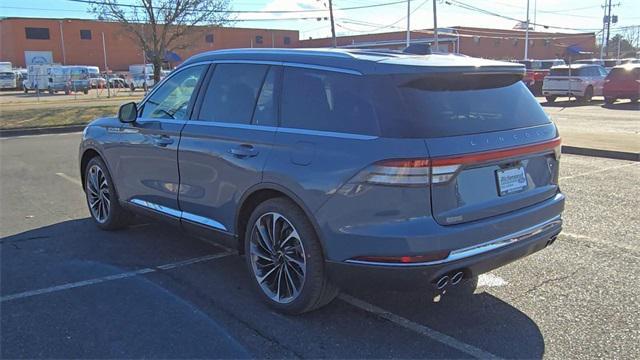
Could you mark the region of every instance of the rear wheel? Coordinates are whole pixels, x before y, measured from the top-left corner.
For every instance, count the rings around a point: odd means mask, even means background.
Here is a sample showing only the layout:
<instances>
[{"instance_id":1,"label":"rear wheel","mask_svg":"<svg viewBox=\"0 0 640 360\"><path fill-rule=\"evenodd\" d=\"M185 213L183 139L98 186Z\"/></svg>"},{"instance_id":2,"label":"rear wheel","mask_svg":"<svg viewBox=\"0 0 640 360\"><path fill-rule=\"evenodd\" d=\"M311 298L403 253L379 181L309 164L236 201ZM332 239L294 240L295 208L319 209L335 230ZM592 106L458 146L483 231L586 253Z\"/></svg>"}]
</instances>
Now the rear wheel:
<instances>
[{"instance_id":1,"label":"rear wheel","mask_svg":"<svg viewBox=\"0 0 640 360\"><path fill-rule=\"evenodd\" d=\"M291 314L299 314L319 308L329 303L337 295L338 290L328 279L324 269L324 260L321 246L314 229L304 213L290 200L283 198L275 198L266 201L258 206L251 215L245 235L245 250L247 265L260 295L269 306L281 312Z\"/></svg>"},{"instance_id":2,"label":"rear wheel","mask_svg":"<svg viewBox=\"0 0 640 360\"><path fill-rule=\"evenodd\" d=\"M84 94L88 94L89 90L88 89L84 89L83 92Z\"/></svg>"},{"instance_id":3,"label":"rear wheel","mask_svg":"<svg viewBox=\"0 0 640 360\"><path fill-rule=\"evenodd\" d=\"M101 228L105 230L115 230L125 227L131 217L129 213L123 208L119 204L111 177L104 162L98 157L94 157L88 163L85 170L85 182L84 186L85 190L87 203L92 217L95 223Z\"/></svg>"},{"instance_id":4,"label":"rear wheel","mask_svg":"<svg viewBox=\"0 0 640 360\"><path fill-rule=\"evenodd\" d=\"M605 100L605 103L610 105L614 103L616 100L616 98L609 97L605 97L604 102Z\"/></svg>"},{"instance_id":5,"label":"rear wheel","mask_svg":"<svg viewBox=\"0 0 640 360\"><path fill-rule=\"evenodd\" d=\"M634 98L629 99L632 101L630 102L638 102L640 99L640 98L636 97Z\"/></svg>"},{"instance_id":6,"label":"rear wheel","mask_svg":"<svg viewBox=\"0 0 640 360\"><path fill-rule=\"evenodd\" d=\"M584 95L581 97L576 97L576 99L580 102L589 102L592 100L593 94L593 87L589 86L585 89Z\"/></svg>"},{"instance_id":7,"label":"rear wheel","mask_svg":"<svg viewBox=\"0 0 640 360\"><path fill-rule=\"evenodd\" d=\"M547 102L550 103L554 103L557 97L555 96L547 96L545 97Z\"/></svg>"}]
</instances>

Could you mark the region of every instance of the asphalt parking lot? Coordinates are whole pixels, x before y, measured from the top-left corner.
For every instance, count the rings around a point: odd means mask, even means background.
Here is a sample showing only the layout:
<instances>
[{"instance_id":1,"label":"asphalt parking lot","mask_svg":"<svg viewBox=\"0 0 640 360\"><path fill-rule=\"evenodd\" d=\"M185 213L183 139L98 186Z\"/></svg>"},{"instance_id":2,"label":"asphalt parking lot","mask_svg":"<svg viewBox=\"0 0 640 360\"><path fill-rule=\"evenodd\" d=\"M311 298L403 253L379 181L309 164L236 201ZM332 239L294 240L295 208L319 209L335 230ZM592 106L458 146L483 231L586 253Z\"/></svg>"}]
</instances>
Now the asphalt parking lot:
<instances>
[{"instance_id":1,"label":"asphalt parking lot","mask_svg":"<svg viewBox=\"0 0 640 360\"><path fill-rule=\"evenodd\" d=\"M272 312L258 301L251 286L242 258L208 241L192 238L174 228L140 219L134 226L120 232L100 232L90 221L79 182L76 153L81 134L71 134L0 138L0 259L0 358L128 358L139 357L186 358L213 357L306 358L621 358L636 359L640 357L640 271L640 193L638 186L640 163L596 158L562 155L561 186L568 198L564 231L556 242L547 249L481 277L480 287L474 296L465 300L446 297L436 304L421 293L382 292L375 290L344 293L326 308L303 316L289 317Z\"/></svg>"}]
</instances>

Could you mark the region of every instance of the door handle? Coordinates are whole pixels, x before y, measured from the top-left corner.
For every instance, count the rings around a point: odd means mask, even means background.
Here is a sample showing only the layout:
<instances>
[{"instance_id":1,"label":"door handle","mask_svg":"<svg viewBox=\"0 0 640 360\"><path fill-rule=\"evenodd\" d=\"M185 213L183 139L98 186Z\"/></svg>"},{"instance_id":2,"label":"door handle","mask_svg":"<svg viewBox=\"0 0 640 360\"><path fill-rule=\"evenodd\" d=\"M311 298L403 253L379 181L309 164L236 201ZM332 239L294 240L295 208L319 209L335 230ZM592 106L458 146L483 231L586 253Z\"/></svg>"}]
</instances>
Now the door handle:
<instances>
[{"instance_id":1,"label":"door handle","mask_svg":"<svg viewBox=\"0 0 640 360\"><path fill-rule=\"evenodd\" d=\"M157 136L152 136L152 140L154 145L156 146L165 147L169 145L173 144L174 140L170 137L166 135L155 135Z\"/></svg>"},{"instance_id":2,"label":"door handle","mask_svg":"<svg viewBox=\"0 0 640 360\"><path fill-rule=\"evenodd\" d=\"M252 146L252 145L247 144L243 144L236 147L230 149L229 152L236 157L241 158L254 157L258 155L259 151Z\"/></svg>"}]
</instances>

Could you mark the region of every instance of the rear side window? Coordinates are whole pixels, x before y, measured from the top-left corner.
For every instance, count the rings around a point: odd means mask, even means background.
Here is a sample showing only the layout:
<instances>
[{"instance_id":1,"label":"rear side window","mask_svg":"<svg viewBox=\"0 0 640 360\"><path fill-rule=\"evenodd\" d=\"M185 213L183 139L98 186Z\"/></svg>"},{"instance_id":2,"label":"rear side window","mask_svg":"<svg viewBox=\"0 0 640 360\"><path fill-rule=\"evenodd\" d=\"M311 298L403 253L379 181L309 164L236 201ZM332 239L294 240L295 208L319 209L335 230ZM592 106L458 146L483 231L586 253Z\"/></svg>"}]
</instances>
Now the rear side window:
<instances>
[{"instance_id":1,"label":"rear side window","mask_svg":"<svg viewBox=\"0 0 640 360\"><path fill-rule=\"evenodd\" d=\"M379 133L376 113L371 88L366 77L344 73L303 68L285 67L284 71L281 107L281 127L348 133L374 135Z\"/></svg>"},{"instance_id":2,"label":"rear side window","mask_svg":"<svg viewBox=\"0 0 640 360\"><path fill-rule=\"evenodd\" d=\"M217 64L209 83L199 115L199 119L218 122L246 124L250 124L258 96L270 65L244 64Z\"/></svg>"},{"instance_id":3,"label":"rear side window","mask_svg":"<svg viewBox=\"0 0 640 360\"><path fill-rule=\"evenodd\" d=\"M540 105L522 82L512 76L488 75L474 75L473 77L457 76L450 78L428 78L407 80L401 77L398 86L407 114L406 121L395 125L395 130L405 137L445 137L506 130L533 126L550 123Z\"/></svg>"}]
</instances>

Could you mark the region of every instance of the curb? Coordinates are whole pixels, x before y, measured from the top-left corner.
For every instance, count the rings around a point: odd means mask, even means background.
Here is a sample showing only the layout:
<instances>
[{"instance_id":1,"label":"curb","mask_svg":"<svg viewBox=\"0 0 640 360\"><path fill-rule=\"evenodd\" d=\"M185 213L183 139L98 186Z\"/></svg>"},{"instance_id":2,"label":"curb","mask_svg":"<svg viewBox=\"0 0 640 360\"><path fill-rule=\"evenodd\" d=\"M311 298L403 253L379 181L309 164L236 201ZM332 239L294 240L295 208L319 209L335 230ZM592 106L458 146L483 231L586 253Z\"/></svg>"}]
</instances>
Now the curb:
<instances>
[{"instance_id":1,"label":"curb","mask_svg":"<svg viewBox=\"0 0 640 360\"><path fill-rule=\"evenodd\" d=\"M19 136L34 135L57 134L71 133L75 132L79 132L83 131L87 124L83 124L81 125L62 126L54 127L33 128L17 129L8 129L0 130L0 138L15 137Z\"/></svg>"},{"instance_id":2,"label":"curb","mask_svg":"<svg viewBox=\"0 0 640 360\"><path fill-rule=\"evenodd\" d=\"M640 153L607 150L588 148L569 146L563 145L560 151L564 154L578 155L585 156L605 158L621 160L636 161L636 162L640 161Z\"/></svg>"},{"instance_id":3,"label":"curb","mask_svg":"<svg viewBox=\"0 0 640 360\"><path fill-rule=\"evenodd\" d=\"M565 154L587 156L632 161L640 162L640 153L617 151L578 147L563 145L561 152ZM36 128L0 130L0 138L15 137L20 136L31 135L60 134L78 132L83 131L87 124L78 125L54 127Z\"/></svg>"}]
</instances>

